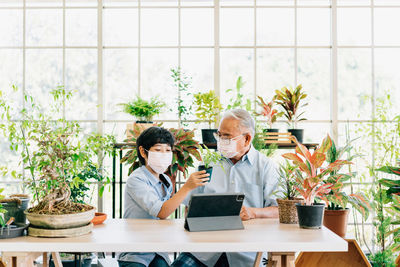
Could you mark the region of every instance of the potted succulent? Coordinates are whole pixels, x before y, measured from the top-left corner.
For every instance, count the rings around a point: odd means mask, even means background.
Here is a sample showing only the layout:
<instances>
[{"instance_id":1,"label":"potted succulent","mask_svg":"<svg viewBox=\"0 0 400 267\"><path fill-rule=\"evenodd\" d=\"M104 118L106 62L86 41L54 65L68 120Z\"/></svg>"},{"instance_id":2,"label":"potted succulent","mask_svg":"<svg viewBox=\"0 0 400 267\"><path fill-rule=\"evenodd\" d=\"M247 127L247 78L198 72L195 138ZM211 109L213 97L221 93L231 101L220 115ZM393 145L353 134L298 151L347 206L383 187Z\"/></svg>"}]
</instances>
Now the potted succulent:
<instances>
[{"instance_id":1,"label":"potted succulent","mask_svg":"<svg viewBox=\"0 0 400 267\"><path fill-rule=\"evenodd\" d=\"M201 157L198 150L200 145L194 138L194 130L186 131L182 128L178 129L171 128L167 130L169 130L172 134L174 136L175 142L173 150L173 156L172 163L170 167L165 173L170 177L172 182L175 188L175 181L177 173L181 172L186 179L187 174L190 167L194 167L194 159L201 161ZM140 167L140 163L138 159L137 152L136 148L132 148L132 146L127 146L126 148L127 152L126 153L121 160L121 162L130 165L128 174L131 174L136 168ZM139 136L142 131L139 127L135 127L133 131L133 137L127 141L131 142L136 143L136 140Z\"/></svg>"},{"instance_id":2,"label":"potted succulent","mask_svg":"<svg viewBox=\"0 0 400 267\"><path fill-rule=\"evenodd\" d=\"M202 161L198 167L198 171L200 171L205 170L209 175L210 182L211 180L213 168L213 165L220 163L219 165L222 167L222 165L220 162L222 158L222 156L219 152L213 151L211 151L208 147L204 145L204 148L200 146L200 153Z\"/></svg>"},{"instance_id":3,"label":"potted succulent","mask_svg":"<svg viewBox=\"0 0 400 267\"><path fill-rule=\"evenodd\" d=\"M315 198L322 198L331 191L332 184L324 182L324 177L333 171L340 169L340 167L346 164L350 164L350 162L343 160L337 160L325 167L322 167L326 159L327 152L332 144L331 138L327 135L323 140L319 147L312 153L303 145L296 140L296 153L286 153L281 156L292 161L295 166L299 169L296 176L297 181L299 185L296 189L304 199L304 204L298 202L296 205L298 213L299 224L301 228L313 229L317 229L321 228L324 209L324 203L314 203Z\"/></svg>"},{"instance_id":4,"label":"potted succulent","mask_svg":"<svg viewBox=\"0 0 400 267\"><path fill-rule=\"evenodd\" d=\"M158 98L154 97L149 100L146 100L137 95L136 98L132 100L127 103L123 103L119 104L122 108L123 112L133 116L136 118L136 122L132 125L133 124L127 124L127 138L130 138L132 134L133 125L137 125L142 128L146 129L154 125L152 120L154 116L159 115L165 106L165 103L159 100Z\"/></svg>"},{"instance_id":5,"label":"potted succulent","mask_svg":"<svg viewBox=\"0 0 400 267\"><path fill-rule=\"evenodd\" d=\"M347 206L349 202L354 209L358 211L362 216L365 221L369 217L370 204L366 197L362 192L358 192L350 194L347 194L343 191L345 182L349 181L356 174L351 172L350 165L349 166L349 173L339 173L340 168L333 171L326 178L325 182L332 185L331 190L322 200L326 201L327 205L324 214L323 224L338 235L342 237L345 237L347 230L347 225L349 210ZM333 140L332 144L327 153L326 162L330 164L342 158L345 153L348 153L352 150L351 141L342 148L337 148ZM350 154L346 161L351 162L357 155L352 156Z\"/></svg>"},{"instance_id":6,"label":"potted succulent","mask_svg":"<svg viewBox=\"0 0 400 267\"><path fill-rule=\"evenodd\" d=\"M240 108L241 109L246 109L247 111L251 111L252 109L251 104L252 104L250 99L245 99L244 96L241 91L245 83L240 75L237 79L236 84L236 88L234 89L228 89L227 88L226 93L230 93L232 92L236 94L229 100L230 105L228 104L226 109L228 110Z\"/></svg>"},{"instance_id":7,"label":"potted succulent","mask_svg":"<svg viewBox=\"0 0 400 267\"><path fill-rule=\"evenodd\" d=\"M299 171L295 165L291 165L289 161L285 160L285 163L280 165L279 172L278 189L274 194L280 197L277 199L279 214L279 219L280 223L289 224L297 224L298 222L297 209L295 203L304 203L304 200L298 197L299 193L295 188L299 186L297 177Z\"/></svg>"},{"instance_id":8,"label":"potted succulent","mask_svg":"<svg viewBox=\"0 0 400 267\"><path fill-rule=\"evenodd\" d=\"M33 193L34 206L24 212L30 222L29 235L42 236L63 236L84 234L90 231L92 226L89 224L94 215L94 207L86 204L72 202L71 197L70 183L76 183L77 176L85 167L90 157L90 153L82 146L80 138L81 128L77 122L64 120L64 118L56 119L72 96L72 92L68 92L62 87L58 87L51 91L53 100L50 113L44 113L42 107L35 103L34 98L23 92L26 105L19 113L22 119L19 124L11 119L12 106L8 105L9 101L4 99L0 100L0 106L3 110L3 115L7 119L1 128L9 140L13 150L20 153L21 159L20 165L25 164L25 168L30 176L25 178L24 183Z\"/></svg>"},{"instance_id":9,"label":"potted succulent","mask_svg":"<svg viewBox=\"0 0 400 267\"><path fill-rule=\"evenodd\" d=\"M178 116L179 124L185 127L189 127L188 121L192 110L192 106L187 103L187 99L191 98L192 94L189 89L191 88L191 77L185 75L182 71L180 67L171 69L171 77L174 81L174 85L178 90L178 99L177 97L178 110L177 114Z\"/></svg>"},{"instance_id":10,"label":"potted succulent","mask_svg":"<svg viewBox=\"0 0 400 267\"><path fill-rule=\"evenodd\" d=\"M279 129L272 128L273 123L276 122L277 118L278 118L283 115L283 112L279 112L275 109L273 107L275 103L274 100L271 101L267 103L264 100L261 96L258 96L259 101L256 102L262 107L262 111L260 113L256 113L256 115L263 116L266 118L267 122L268 128L263 130L265 132L279 132Z\"/></svg>"},{"instance_id":11,"label":"potted succulent","mask_svg":"<svg viewBox=\"0 0 400 267\"><path fill-rule=\"evenodd\" d=\"M284 87L280 90L275 91L276 94L274 98L276 103L282 107L284 111L284 116L285 116L290 127L288 130L291 134L297 138L298 142L302 143L303 141L304 129L297 129L297 123L306 119L301 116L305 113L298 111L309 103L300 103L308 96L302 90L302 86L300 83L295 89Z\"/></svg>"},{"instance_id":12,"label":"potted succulent","mask_svg":"<svg viewBox=\"0 0 400 267\"><path fill-rule=\"evenodd\" d=\"M221 104L218 96L216 96L214 91L211 90L207 93L198 93L194 95L195 113L196 117L201 121L198 122L208 121L209 125L209 129L202 129L202 136L203 144L207 145L207 146L216 144L216 141L213 135L218 130L211 128L212 123L216 123L219 115L222 109L222 105Z\"/></svg>"}]
</instances>

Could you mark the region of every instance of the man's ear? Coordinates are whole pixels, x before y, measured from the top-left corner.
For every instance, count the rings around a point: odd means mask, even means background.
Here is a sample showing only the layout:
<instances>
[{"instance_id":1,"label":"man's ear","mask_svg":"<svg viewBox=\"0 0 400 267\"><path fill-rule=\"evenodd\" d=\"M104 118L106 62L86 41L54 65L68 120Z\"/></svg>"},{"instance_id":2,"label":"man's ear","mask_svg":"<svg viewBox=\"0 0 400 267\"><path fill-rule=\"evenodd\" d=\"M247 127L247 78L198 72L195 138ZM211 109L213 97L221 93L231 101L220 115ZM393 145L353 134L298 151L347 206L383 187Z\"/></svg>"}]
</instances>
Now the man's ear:
<instances>
[{"instance_id":1,"label":"man's ear","mask_svg":"<svg viewBox=\"0 0 400 267\"><path fill-rule=\"evenodd\" d=\"M252 140L252 136L250 134L246 134L245 137L246 138L245 145L248 146L251 144Z\"/></svg>"}]
</instances>

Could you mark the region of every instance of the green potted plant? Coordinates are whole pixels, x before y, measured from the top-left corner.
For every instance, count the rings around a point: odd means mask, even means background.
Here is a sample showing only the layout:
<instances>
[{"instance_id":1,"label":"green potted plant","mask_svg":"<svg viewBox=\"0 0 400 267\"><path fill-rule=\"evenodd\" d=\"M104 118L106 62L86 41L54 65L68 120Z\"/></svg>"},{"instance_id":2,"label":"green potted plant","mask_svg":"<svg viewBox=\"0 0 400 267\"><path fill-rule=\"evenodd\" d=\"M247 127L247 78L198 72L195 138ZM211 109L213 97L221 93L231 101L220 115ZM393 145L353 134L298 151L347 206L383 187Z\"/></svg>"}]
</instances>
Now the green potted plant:
<instances>
[{"instance_id":1,"label":"green potted plant","mask_svg":"<svg viewBox=\"0 0 400 267\"><path fill-rule=\"evenodd\" d=\"M15 219L12 217L5 219L5 214L7 214L7 210L3 207L2 203L0 201L0 239L5 239L17 237L23 235L25 230L27 226L26 224L20 225L14 224ZM4 199L4 196L2 195L1 194L4 190L4 188L0 188L0 196L0 200Z\"/></svg>"},{"instance_id":2,"label":"green potted plant","mask_svg":"<svg viewBox=\"0 0 400 267\"><path fill-rule=\"evenodd\" d=\"M370 205L368 200L364 193L358 192L347 194L343 191L344 187L344 184L354 177L356 173L351 172L351 165L348 165L349 169L348 173L339 173L340 168L333 171L326 178L325 182L332 185L331 190L323 199L327 204L324 214L323 224L338 235L344 238L347 232L347 224L349 211L348 204L351 204L353 208L361 214L363 219L366 220L369 215ZM333 140L332 144L327 153L326 162L330 164L340 159L347 153L348 155L347 162L351 162L357 155L350 155L350 151L352 150L351 142L340 148L337 148Z\"/></svg>"},{"instance_id":3,"label":"green potted plant","mask_svg":"<svg viewBox=\"0 0 400 267\"><path fill-rule=\"evenodd\" d=\"M24 194L14 194L7 197L9 198L4 198L0 199L0 202L3 206L3 210L4 208L7 212L5 215L4 220L7 221L12 217L15 218L14 222L18 225L25 225L26 223L26 216L24 212L28 207L30 199L28 195Z\"/></svg>"},{"instance_id":4,"label":"green potted plant","mask_svg":"<svg viewBox=\"0 0 400 267\"><path fill-rule=\"evenodd\" d=\"M186 179L188 172L189 167L194 167L194 159L201 161L201 157L198 150L200 145L194 138L194 130L186 131L182 128L178 129L171 128L167 130L169 130L172 134L174 136L175 142L173 150L173 156L172 163L170 167L166 172L175 186L175 181L177 173L181 172ZM130 165L128 174L130 174L136 169L141 166L137 155L137 150L131 146L126 147L127 152L126 153L121 160L121 162ZM136 140L142 131L139 127L135 127L133 131L133 136L128 141L136 144Z\"/></svg>"},{"instance_id":5,"label":"green potted plant","mask_svg":"<svg viewBox=\"0 0 400 267\"><path fill-rule=\"evenodd\" d=\"M188 121L192 111L192 106L186 102L190 97L191 99L192 94L189 89L191 88L191 77L185 75L182 71L180 67L171 69L171 77L174 81L174 85L178 90L178 96L177 100L178 108L177 112L179 124L185 127L189 127Z\"/></svg>"},{"instance_id":6,"label":"green potted plant","mask_svg":"<svg viewBox=\"0 0 400 267\"><path fill-rule=\"evenodd\" d=\"M304 204L298 203L296 205L298 213L299 224L301 228L316 229L321 228L325 203L314 203L315 198L324 198L331 190L332 184L324 182L324 177L333 171L340 169L340 167L346 164L351 164L350 162L343 160L337 160L325 167L323 165L326 159L327 152L332 145L331 137L327 135L317 149L312 153L303 145L296 140L296 153L286 153L281 156L292 161L295 166L299 169L296 176L299 186L295 187L296 189L304 199Z\"/></svg>"},{"instance_id":7,"label":"green potted plant","mask_svg":"<svg viewBox=\"0 0 400 267\"><path fill-rule=\"evenodd\" d=\"M13 109L8 100L3 98L0 101L0 107L3 111L2 115L6 119L1 128L10 142L12 149L20 154L20 167L23 163L30 176L24 178L24 183L33 193L34 206L24 211L30 223L29 235L42 236L67 236L63 234L73 235L84 234L91 230L90 222L94 215L94 206L73 202L70 197L71 195L70 184L75 182L76 177L85 167L90 155L84 148L80 141L81 128L77 122L68 121L63 118L56 119L72 96L72 92L68 92L61 86L51 91L53 99L50 113L44 113L42 107L35 102L34 98L23 92L26 106L19 111L21 120L18 124L12 120L10 115Z\"/></svg>"},{"instance_id":8,"label":"green potted plant","mask_svg":"<svg viewBox=\"0 0 400 267\"><path fill-rule=\"evenodd\" d=\"M202 161L198 167L198 171L200 171L205 170L209 175L210 182L211 180L213 168L214 165L219 164L222 168L222 164L220 162L222 158L222 156L219 152L213 151L211 151L208 147L204 145L204 149L201 145L199 149Z\"/></svg>"},{"instance_id":9,"label":"green potted plant","mask_svg":"<svg viewBox=\"0 0 400 267\"><path fill-rule=\"evenodd\" d=\"M235 89L228 89L227 88L226 93L234 93L234 96L231 97L228 104L226 109L228 110L240 108L241 109L245 109L250 112L252 109L251 104L252 104L250 99L245 99L245 98L241 91L245 83L242 79L242 78L243 77L239 76L236 81L236 85Z\"/></svg>"},{"instance_id":10,"label":"green potted plant","mask_svg":"<svg viewBox=\"0 0 400 267\"><path fill-rule=\"evenodd\" d=\"M304 202L304 200L298 197L299 193L295 188L299 186L297 176L299 171L296 166L290 164L289 160L285 160L286 163L280 164L279 172L278 189L274 194L278 196L277 200L279 213L279 219L280 223L289 224L298 224L298 219L296 205L294 204Z\"/></svg>"},{"instance_id":11,"label":"green potted plant","mask_svg":"<svg viewBox=\"0 0 400 267\"><path fill-rule=\"evenodd\" d=\"M262 110L260 113L256 113L256 115L265 117L267 121L268 128L263 130L265 132L279 132L279 129L272 128L273 123L276 122L277 118L278 118L283 115L283 112L279 112L275 109L273 107L275 103L274 99L271 101L267 103L264 100L261 96L258 96L259 101L257 101L257 105L261 106Z\"/></svg>"},{"instance_id":12,"label":"green potted plant","mask_svg":"<svg viewBox=\"0 0 400 267\"><path fill-rule=\"evenodd\" d=\"M291 134L297 138L298 142L303 143L304 129L297 129L297 123L306 119L301 116L305 113L298 111L309 103L302 103L302 100L306 98L307 94L302 91L302 86L300 83L295 89L284 87L280 90L275 91L276 94L274 98L276 103L281 106L284 112L284 116L285 116L290 127L288 130Z\"/></svg>"},{"instance_id":13,"label":"green potted plant","mask_svg":"<svg viewBox=\"0 0 400 267\"><path fill-rule=\"evenodd\" d=\"M204 93L198 93L194 95L195 115L199 120L198 122L208 121L209 125L209 129L202 129L202 136L203 144L207 145L207 146L216 144L216 141L213 135L217 132L217 129L212 129L211 127L212 123L216 123L219 115L222 109L222 104L221 106L220 100L213 90L208 91L210 92Z\"/></svg>"},{"instance_id":14,"label":"green potted plant","mask_svg":"<svg viewBox=\"0 0 400 267\"><path fill-rule=\"evenodd\" d=\"M159 100L158 98L154 97L149 100L144 99L137 95L136 98L132 100L127 103L123 103L119 104L122 108L123 112L133 116L136 118L136 122L132 125L133 124L127 124L127 138L130 138L132 134L133 125L137 125L142 128L145 129L149 127L153 126L153 117L160 114L165 106L165 103Z\"/></svg>"}]
</instances>

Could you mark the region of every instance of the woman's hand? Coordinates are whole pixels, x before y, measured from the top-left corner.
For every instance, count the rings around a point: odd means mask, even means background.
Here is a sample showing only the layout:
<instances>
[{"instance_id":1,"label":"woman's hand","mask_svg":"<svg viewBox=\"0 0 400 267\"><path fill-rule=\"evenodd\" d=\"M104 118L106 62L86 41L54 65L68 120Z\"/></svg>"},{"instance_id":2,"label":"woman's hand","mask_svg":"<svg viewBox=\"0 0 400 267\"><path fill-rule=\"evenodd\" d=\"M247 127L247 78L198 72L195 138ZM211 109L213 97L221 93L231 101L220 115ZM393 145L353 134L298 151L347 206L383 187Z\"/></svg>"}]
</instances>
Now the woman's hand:
<instances>
[{"instance_id":1,"label":"woman's hand","mask_svg":"<svg viewBox=\"0 0 400 267\"><path fill-rule=\"evenodd\" d=\"M195 172L191 174L186 182L185 181L184 187L186 187L190 190L192 190L200 186L204 186L209 180L209 174L204 170L196 172Z\"/></svg>"}]
</instances>

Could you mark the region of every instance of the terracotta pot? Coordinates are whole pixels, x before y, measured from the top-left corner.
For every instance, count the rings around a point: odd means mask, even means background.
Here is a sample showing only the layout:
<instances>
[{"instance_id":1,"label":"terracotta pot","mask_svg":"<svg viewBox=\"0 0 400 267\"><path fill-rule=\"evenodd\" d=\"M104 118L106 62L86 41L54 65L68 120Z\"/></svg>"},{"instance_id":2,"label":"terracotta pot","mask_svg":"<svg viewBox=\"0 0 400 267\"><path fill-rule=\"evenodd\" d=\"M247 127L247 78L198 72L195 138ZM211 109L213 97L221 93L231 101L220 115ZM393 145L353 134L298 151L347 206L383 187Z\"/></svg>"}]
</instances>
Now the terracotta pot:
<instances>
[{"instance_id":1,"label":"terracotta pot","mask_svg":"<svg viewBox=\"0 0 400 267\"><path fill-rule=\"evenodd\" d=\"M347 209L339 210L331 210L325 209L324 217L323 221L323 225L341 237L344 238L346 234L347 230L347 223L348 219L349 209L345 208Z\"/></svg>"},{"instance_id":2,"label":"terracotta pot","mask_svg":"<svg viewBox=\"0 0 400 267\"><path fill-rule=\"evenodd\" d=\"M279 215L279 219L280 223L287 224L297 224L298 222L297 210L295 204L298 203L302 203L305 201L304 200L300 198L296 198L293 200L281 199L277 199L278 205Z\"/></svg>"},{"instance_id":3,"label":"terracotta pot","mask_svg":"<svg viewBox=\"0 0 400 267\"><path fill-rule=\"evenodd\" d=\"M107 218L107 214L98 212L96 212L94 217L91 222L95 225L103 223L106 219Z\"/></svg>"}]
</instances>

